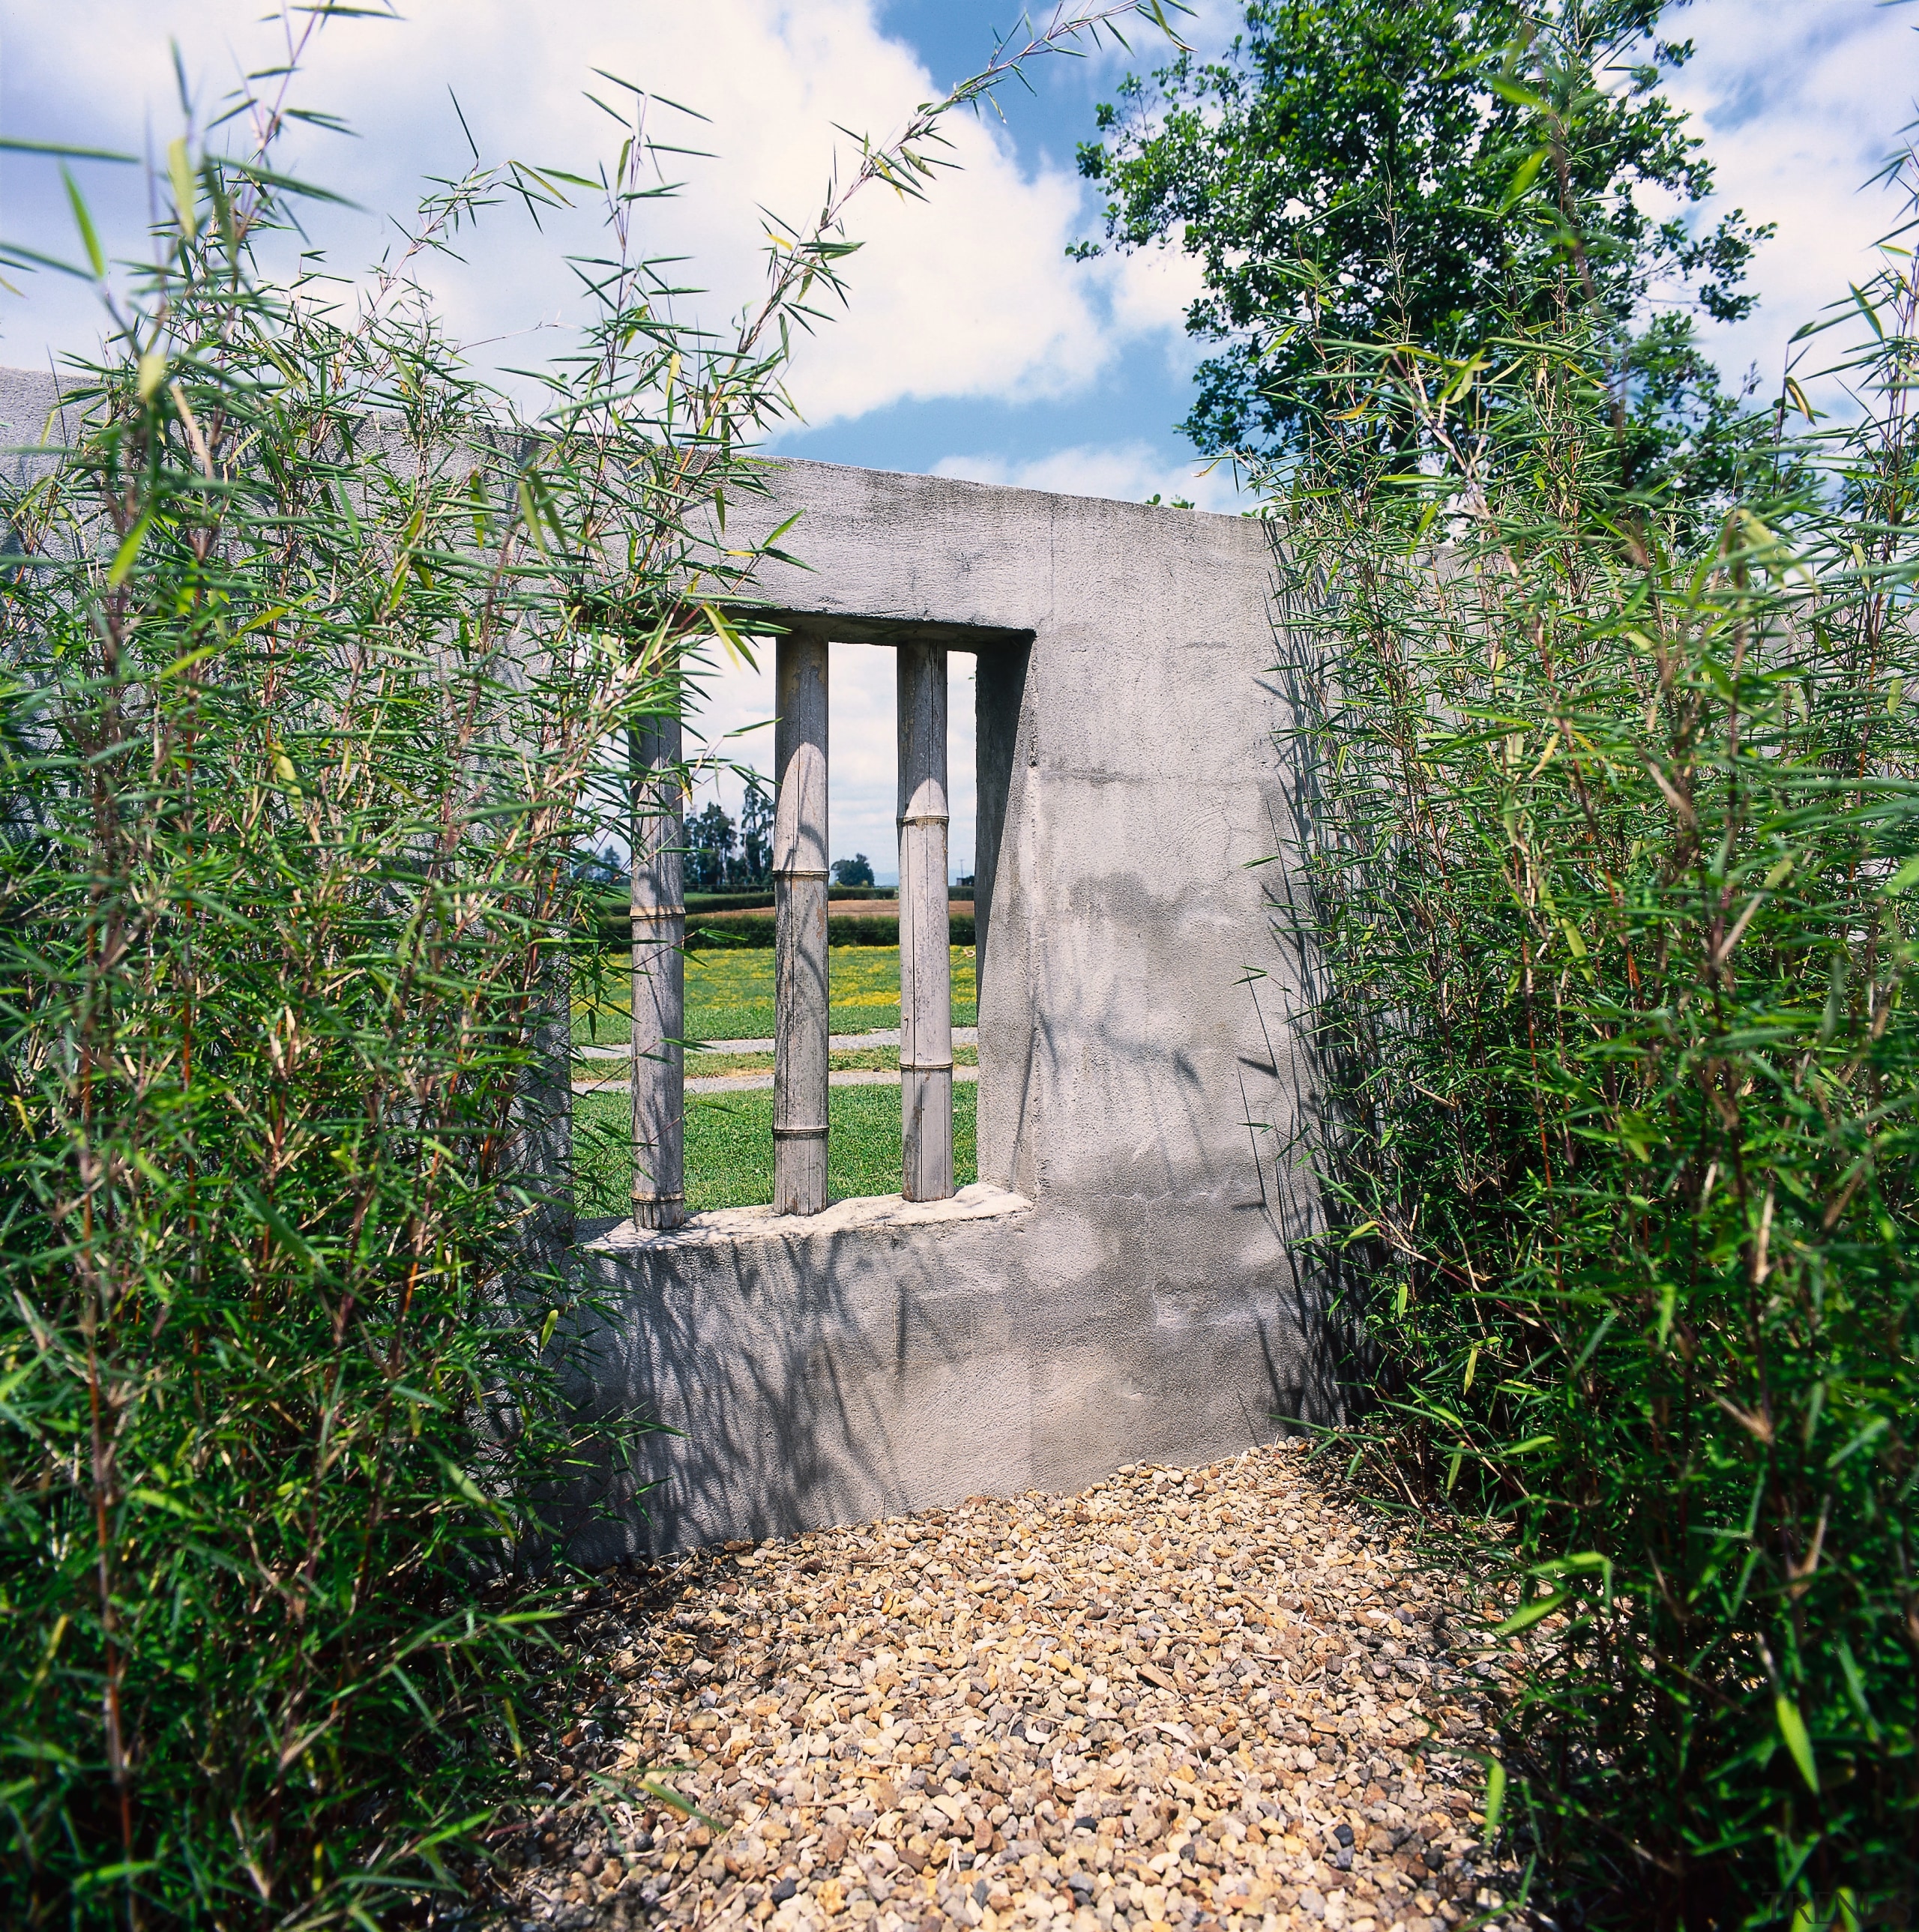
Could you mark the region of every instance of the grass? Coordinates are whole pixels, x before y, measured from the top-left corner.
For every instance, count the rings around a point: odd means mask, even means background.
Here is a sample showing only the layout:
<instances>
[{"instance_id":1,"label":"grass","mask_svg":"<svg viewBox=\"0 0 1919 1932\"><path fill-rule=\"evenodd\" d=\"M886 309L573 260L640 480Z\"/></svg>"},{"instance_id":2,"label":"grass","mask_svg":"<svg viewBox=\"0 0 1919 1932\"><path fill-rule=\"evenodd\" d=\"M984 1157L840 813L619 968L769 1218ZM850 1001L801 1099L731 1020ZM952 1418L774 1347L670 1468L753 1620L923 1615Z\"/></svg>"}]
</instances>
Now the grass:
<instances>
[{"instance_id":1,"label":"grass","mask_svg":"<svg viewBox=\"0 0 1919 1932\"><path fill-rule=\"evenodd\" d=\"M685 1144L689 1211L764 1204L772 1192L772 1094L769 1090L689 1098ZM890 1084L836 1088L830 1092L829 1189L833 1199L897 1193L901 1187L902 1151L899 1089ZM624 1090L575 1096L575 1112L578 1212L584 1218L627 1214L630 1198L629 1102ZM953 1098L955 1186L965 1186L977 1178L975 1087L956 1086Z\"/></svg>"},{"instance_id":2,"label":"grass","mask_svg":"<svg viewBox=\"0 0 1919 1932\"><path fill-rule=\"evenodd\" d=\"M773 953L767 949L707 950L687 954L686 967L686 1028L689 1039L716 1041L771 1037L773 1030ZM835 946L830 952L830 1024L835 1032L851 1033L896 1028L899 1024L899 968L898 947ZM611 951L599 956L603 978L598 990L586 990L575 1002L575 1038L578 1043L620 1044L629 1038L629 992L622 957ZM977 1024L974 948L952 947L953 1019L956 1026Z\"/></svg>"}]
</instances>

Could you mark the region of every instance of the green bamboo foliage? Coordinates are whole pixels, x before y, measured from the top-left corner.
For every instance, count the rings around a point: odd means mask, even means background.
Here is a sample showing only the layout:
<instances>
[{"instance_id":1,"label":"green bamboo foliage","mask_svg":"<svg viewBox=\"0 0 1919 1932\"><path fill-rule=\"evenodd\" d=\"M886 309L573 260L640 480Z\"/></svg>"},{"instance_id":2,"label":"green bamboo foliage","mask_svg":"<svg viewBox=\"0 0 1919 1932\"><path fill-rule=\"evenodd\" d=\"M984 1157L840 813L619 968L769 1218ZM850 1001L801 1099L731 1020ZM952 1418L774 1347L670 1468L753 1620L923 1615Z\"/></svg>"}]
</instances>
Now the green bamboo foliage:
<instances>
[{"instance_id":1,"label":"green bamboo foliage","mask_svg":"<svg viewBox=\"0 0 1919 1932\"><path fill-rule=\"evenodd\" d=\"M5 585L5 1713L6 1887L13 1920L331 1916L396 1875L431 1878L437 1844L508 1768L531 1615L503 1581L540 1530L530 1500L570 1454L540 1344L567 1291L551 1265L549 1178L527 1172L533 1049L573 920L572 850L608 806L600 748L631 718L677 702L673 590L704 564L692 520L721 484L710 434L666 434L671 338L614 350L648 305L644 273L624 267L567 418L533 437L490 409L396 278L347 323L305 289L254 280L250 254L286 216L266 166L193 154L181 174L167 252L133 293L122 356L75 375L48 435L58 452L6 504L17 548ZM477 173L427 208L427 238L467 220L492 184Z\"/></svg>"},{"instance_id":2,"label":"green bamboo foliage","mask_svg":"<svg viewBox=\"0 0 1919 1932\"><path fill-rule=\"evenodd\" d=\"M110 266L77 188L77 273L101 286L109 335L4 488L0 608L0 1914L11 1924L369 1924L399 1901L471 1879L476 1832L512 1790L541 1701L540 1601L525 1573L551 1550L540 1503L610 1453L605 1418L577 1462L552 1355L569 1322L563 1124L545 1115L544 1047L566 1056L568 951L595 943L575 859L627 830L623 734L677 706L709 647L738 647L717 603L746 592L757 556L725 533L728 504L764 487L746 451L790 410L782 386L791 339L840 294L843 208L870 181L918 194L934 175L939 119L1038 54L1145 8L1062 11L833 184L814 223L773 236L766 294L728 334L677 323L668 267L646 258L641 223L680 111L617 81L617 154L580 172L480 164L434 188L409 238L356 289L307 254L291 281L260 266L288 256L304 186L276 163L303 52L168 149L149 260ZM530 421L475 380L413 273L500 202L600 206L604 245L575 264L589 318Z\"/></svg>"},{"instance_id":3,"label":"green bamboo foliage","mask_svg":"<svg viewBox=\"0 0 1919 1932\"><path fill-rule=\"evenodd\" d=\"M1327 1217L1323 1252L1371 1352L1365 1453L1376 1474L1503 1586L1504 1619L1488 1640L1522 1653L1522 1694L1506 1713L1504 1829L1564 1922L1695 1926L1902 1922L1919 1881L1919 1610L1914 1151L1919 1051L1911 993L1919 876L1919 643L1913 622L1916 282L1902 250L1848 311L1863 340L1849 368L1863 416L1821 428L1790 384L1744 501L1668 502L1623 491L1608 343L1589 329L1569 248L1557 318L1448 363L1406 345L1326 344L1320 440L1281 487L1293 718L1283 738L1304 776L1297 848L1305 890L1290 914L1320 1078L1305 1137Z\"/></svg>"}]
</instances>

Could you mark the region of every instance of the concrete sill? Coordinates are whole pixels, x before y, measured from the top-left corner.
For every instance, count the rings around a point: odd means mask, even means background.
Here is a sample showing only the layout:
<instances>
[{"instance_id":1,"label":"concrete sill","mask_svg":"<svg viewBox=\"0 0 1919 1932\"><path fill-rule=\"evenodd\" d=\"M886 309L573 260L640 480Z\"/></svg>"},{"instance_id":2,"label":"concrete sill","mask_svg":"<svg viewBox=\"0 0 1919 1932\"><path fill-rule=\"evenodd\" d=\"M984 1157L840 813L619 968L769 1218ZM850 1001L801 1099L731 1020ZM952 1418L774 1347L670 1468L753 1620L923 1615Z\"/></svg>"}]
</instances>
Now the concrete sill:
<instances>
[{"instance_id":1,"label":"concrete sill","mask_svg":"<svg viewBox=\"0 0 1919 1932\"><path fill-rule=\"evenodd\" d=\"M1025 1197L985 1183L975 1183L943 1202L910 1203L898 1195L855 1198L834 1202L820 1214L808 1216L776 1215L769 1205L709 1211L690 1216L677 1230L660 1232L637 1228L631 1220L584 1224L577 1246L588 1252L638 1253L770 1240L788 1241L810 1236L896 1229L1019 1216L1030 1210L1033 1204Z\"/></svg>"}]
</instances>

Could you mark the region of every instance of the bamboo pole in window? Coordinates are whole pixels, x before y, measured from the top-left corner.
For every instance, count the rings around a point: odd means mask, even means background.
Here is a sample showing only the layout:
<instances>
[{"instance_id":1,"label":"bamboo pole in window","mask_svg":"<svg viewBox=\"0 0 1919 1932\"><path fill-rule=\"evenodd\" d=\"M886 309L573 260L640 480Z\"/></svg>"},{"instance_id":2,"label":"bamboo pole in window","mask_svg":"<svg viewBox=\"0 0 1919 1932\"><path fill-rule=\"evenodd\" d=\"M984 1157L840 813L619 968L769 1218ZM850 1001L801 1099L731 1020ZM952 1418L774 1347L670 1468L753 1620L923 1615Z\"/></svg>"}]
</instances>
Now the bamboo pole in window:
<instances>
[{"instance_id":1,"label":"bamboo pole in window","mask_svg":"<svg viewBox=\"0 0 1919 1932\"><path fill-rule=\"evenodd\" d=\"M629 740L633 796L632 892L631 1070L633 1221L639 1226L662 1230L677 1227L685 1219L683 1154L683 1071L685 908L683 889L683 797L681 788L682 728L679 718L661 716L634 728Z\"/></svg>"},{"instance_id":2,"label":"bamboo pole in window","mask_svg":"<svg viewBox=\"0 0 1919 1932\"><path fill-rule=\"evenodd\" d=\"M774 1205L777 1214L810 1215L827 1205L829 1023L827 928L827 644L824 634L795 630L781 638L776 649L776 788L773 862L776 913L774 1102Z\"/></svg>"},{"instance_id":3,"label":"bamboo pole in window","mask_svg":"<svg viewBox=\"0 0 1919 1932\"><path fill-rule=\"evenodd\" d=\"M936 1201L953 1194L952 1111L953 1085L948 856L947 650L944 646L905 643L897 649L902 1095L904 1196L911 1201Z\"/></svg>"}]
</instances>

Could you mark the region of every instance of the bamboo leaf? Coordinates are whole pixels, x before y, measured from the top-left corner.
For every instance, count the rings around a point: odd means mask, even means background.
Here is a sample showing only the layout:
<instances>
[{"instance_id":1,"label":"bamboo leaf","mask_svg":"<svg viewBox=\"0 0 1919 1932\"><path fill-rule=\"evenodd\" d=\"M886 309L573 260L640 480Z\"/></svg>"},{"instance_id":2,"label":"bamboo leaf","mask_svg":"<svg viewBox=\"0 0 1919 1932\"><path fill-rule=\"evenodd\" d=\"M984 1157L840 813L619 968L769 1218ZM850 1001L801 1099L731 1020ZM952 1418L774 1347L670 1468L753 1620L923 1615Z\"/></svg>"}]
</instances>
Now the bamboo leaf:
<instances>
[{"instance_id":1,"label":"bamboo leaf","mask_svg":"<svg viewBox=\"0 0 1919 1932\"><path fill-rule=\"evenodd\" d=\"M253 1214L269 1228L279 1244L297 1261L306 1267L317 1267L320 1259L298 1230L284 1216L272 1200L251 1186L242 1186L236 1191Z\"/></svg>"},{"instance_id":2,"label":"bamboo leaf","mask_svg":"<svg viewBox=\"0 0 1919 1932\"><path fill-rule=\"evenodd\" d=\"M119 546L107 573L109 586L117 588L124 584L132 571L153 518L154 511L150 506L139 518Z\"/></svg>"},{"instance_id":3,"label":"bamboo leaf","mask_svg":"<svg viewBox=\"0 0 1919 1932\"><path fill-rule=\"evenodd\" d=\"M107 272L106 260L89 210L78 187L70 173L63 168L62 173L71 209L84 248L92 274L97 280L104 279Z\"/></svg>"},{"instance_id":4,"label":"bamboo leaf","mask_svg":"<svg viewBox=\"0 0 1919 1932\"><path fill-rule=\"evenodd\" d=\"M1500 213L1506 212L1529 191L1538 178L1549 151L1542 148L1527 157L1519 164L1510 181L1500 206Z\"/></svg>"},{"instance_id":5,"label":"bamboo leaf","mask_svg":"<svg viewBox=\"0 0 1919 1932\"><path fill-rule=\"evenodd\" d=\"M1483 1815L1485 1835L1489 1844L1497 1838L1503 1814L1507 1785L1507 1776L1503 1763L1495 1758L1488 1761Z\"/></svg>"},{"instance_id":6,"label":"bamboo leaf","mask_svg":"<svg viewBox=\"0 0 1919 1932\"><path fill-rule=\"evenodd\" d=\"M1775 1697L1775 1710L1779 1732L1791 1758L1809 1790L1816 1796L1820 1789L1811 1740L1796 1703L1782 1692Z\"/></svg>"},{"instance_id":7,"label":"bamboo leaf","mask_svg":"<svg viewBox=\"0 0 1919 1932\"><path fill-rule=\"evenodd\" d=\"M1538 92L1506 74L1494 74L1488 76L1488 83L1492 91L1508 101L1539 112L1550 112L1550 103Z\"/></svg>"},{"instance_id":8,"label":"bamboo leaf","mask_svg":"<svg viewBox=\"0 0 1919 1932\"><path fill-rule=\"evenodd\" d=\"M167 164L179 225L183 235L191 238L198 232L200 218L195 175L185 138L173 141L167 149Z\"/></svg>"},{"instance_id":9,"label":"bamboo leaf","mask_svg":"<svg viewBox=\"0 0 1919 1932\"><path fill-rule=\"evenodd\" d=\"M117 151L14 137L0 138L0 152L59 158L97 160L114 164L137 164L139 157Z\"/></svg>"},{"instance_id":10,"label":"bamboo leaf","mask_svg":"<svg viewBox=\"0 0 1919 1932\"><path fill-rule=\"evenodd\" d=\"M223 159L220 166L262 186L269 187L295 196L317 200L363 212L360 205L343 195L255 163L230 158Z\"/></svg>"},{"instance_id":11,"label":"bamboo leaf","mask_svg":"<svg viewBox=\"0 0 1919 1932\"><path fill-rule=\"evenodd\" d=\"M1497 1637L1505 1637L1520 1633L1562 1608L1569 1600L1566 1593L1561 1592L1533 1600L1496 1627L1491 1634Z\"/></svg>"}]
</instances>

